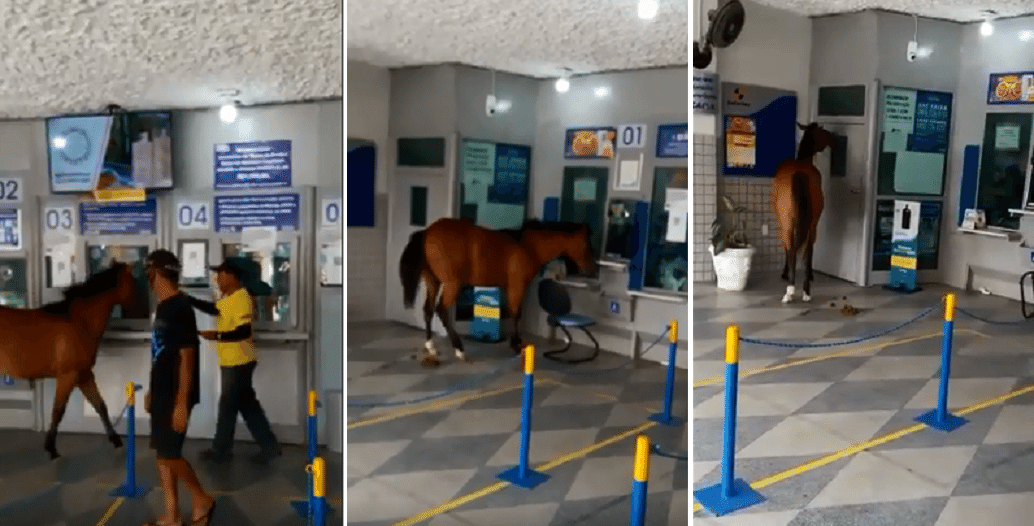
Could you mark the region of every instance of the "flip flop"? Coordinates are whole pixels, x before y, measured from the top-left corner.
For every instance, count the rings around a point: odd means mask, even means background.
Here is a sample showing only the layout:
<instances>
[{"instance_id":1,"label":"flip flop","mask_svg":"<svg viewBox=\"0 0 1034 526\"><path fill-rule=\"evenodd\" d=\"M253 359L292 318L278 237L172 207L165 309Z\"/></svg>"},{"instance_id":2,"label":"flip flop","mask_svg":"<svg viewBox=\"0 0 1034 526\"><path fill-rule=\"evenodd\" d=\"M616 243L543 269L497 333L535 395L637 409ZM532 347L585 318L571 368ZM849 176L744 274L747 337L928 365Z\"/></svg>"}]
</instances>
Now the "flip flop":
<instances>
[{"instance_id":1,"label":"flip flop","mask_svg":"<svg viewBox=\"0 0 1034 526\"><path fill-rule=\"evenodd\" d=\"M206 514L190 523L190 526L209 526L211 522L214 511L216 507L217 501L213 501L213 502Z\"/></svg>"}]
</instances>

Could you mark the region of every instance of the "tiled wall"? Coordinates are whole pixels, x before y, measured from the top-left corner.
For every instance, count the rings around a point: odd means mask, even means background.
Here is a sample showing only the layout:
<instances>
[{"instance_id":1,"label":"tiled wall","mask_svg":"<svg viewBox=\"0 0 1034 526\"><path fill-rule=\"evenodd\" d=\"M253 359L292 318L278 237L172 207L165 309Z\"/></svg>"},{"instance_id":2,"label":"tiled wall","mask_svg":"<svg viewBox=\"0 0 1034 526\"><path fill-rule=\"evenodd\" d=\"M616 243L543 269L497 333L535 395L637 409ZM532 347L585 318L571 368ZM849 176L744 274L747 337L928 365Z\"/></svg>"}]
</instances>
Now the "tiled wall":
<instances>
[{"instance_id":1,"label":"tiled wall","mask_svg":"<svg viewBox=\"0 0 1034 526\"><path fill-rule=\"evenodd\" d=\"M748 210L742 215L746 225L746 233L751 244L756 250L751 267L752 274L759 272L781 272L784 264L784 252L780 241L778 224L772 209L770 193L772 178L762 177L726 177L723 182L723 192ZM762 232L765 224L768 228L767 235Z\"/></svg>"},{"instance_id":2,"label":"tiled wall","mask_svg":"<svg viewBox=\"0 0 1034 526\"><path fill-rule=\"evenodd\" d=\"M348 246L352 248L346 251L348 260L347 274L348 288L348 321L382 320L385 316L386 262L387 228L387 194L380 194L376 196L375 211L375 227L358 227L348 228Z\"/></svg>"},{"instance_id":3,"label":"tiled wall","mask_svg":"<svg viewBox=\"0 0 1034 526\"><path fill-rule=\"evenodd\" d=\"M694 282L710 282L715 280L714 268L708 249L710 242L711 225L715 217L718 188L716 157L716 138L712 135L695 134L693 150L694 159L693 182L694 202L693 219L693 270Z\"/></svg>"}]
</instances>

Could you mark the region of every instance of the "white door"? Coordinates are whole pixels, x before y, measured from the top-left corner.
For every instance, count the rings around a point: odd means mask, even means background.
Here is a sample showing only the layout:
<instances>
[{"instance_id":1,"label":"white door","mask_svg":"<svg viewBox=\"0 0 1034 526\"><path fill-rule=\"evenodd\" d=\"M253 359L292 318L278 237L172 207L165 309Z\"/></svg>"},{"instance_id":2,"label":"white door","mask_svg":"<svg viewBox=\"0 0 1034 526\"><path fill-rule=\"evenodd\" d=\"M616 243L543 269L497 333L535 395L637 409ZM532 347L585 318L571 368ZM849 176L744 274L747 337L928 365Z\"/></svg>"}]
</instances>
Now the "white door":
<instances>
[{"instance_id":1,"label":"white door","mask_svg":"<svg viewBox=\"0 0 1034 526\"><path fill-rule=\"evenodd\" d=\"M423 229L438 219L452 216L452 169L443 169L396 167L389 199L389 228L387 250L386 314L388 319L424 328L423 305L425 294L423 286L418 291L414 307L409 310L404 309L402 288L398 270L401 255L412 233ZM444 334L444 329L436 316L432 326L437 334ZM421 209L426 210L426 214L419 214Z\"/></svg>"},{"instance_id":2,"label":"white door","mask_svg":"<svg viewBox=\"0 0 1034 526\"><path fill-rule=\"evenodd\" d=\"M832 152L828 150L817 156L814 162L822 175L825 207L820 219L813 258L813 270L860 285L864 284L866 267L864 263L866 250L865 227L867 220L865 216L868 175L867 157L869 145L868 126L861 123L845 123L820 118L818 122L826 129L837 135L846 160L841 169L834 170L832 166Z\"/></svg>"}]
</instances>

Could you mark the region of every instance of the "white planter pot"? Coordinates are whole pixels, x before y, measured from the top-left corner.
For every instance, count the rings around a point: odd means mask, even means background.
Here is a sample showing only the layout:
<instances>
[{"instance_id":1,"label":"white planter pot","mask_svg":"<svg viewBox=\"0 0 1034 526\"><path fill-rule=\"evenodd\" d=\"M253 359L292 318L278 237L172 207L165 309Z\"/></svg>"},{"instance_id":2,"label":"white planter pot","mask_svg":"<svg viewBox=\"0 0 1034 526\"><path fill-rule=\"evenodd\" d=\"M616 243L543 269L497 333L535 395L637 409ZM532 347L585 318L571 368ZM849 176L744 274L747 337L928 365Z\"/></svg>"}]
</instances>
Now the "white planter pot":
<instances>
[{"instance_id":1,"label":"white planter pot","mask_svg":"<svg viewBox=\"0 0 1034 526\"><path fill-rule=\"evenodd\" d=\"M741 291L745 289L750 271L752 258L756 250L754 247L740 248L727 248L719 254L714 254L714 246L710 245L708 250L711 254L717 279L717 287L722 290L731 291Z\"/></svg>"}]
</instances>

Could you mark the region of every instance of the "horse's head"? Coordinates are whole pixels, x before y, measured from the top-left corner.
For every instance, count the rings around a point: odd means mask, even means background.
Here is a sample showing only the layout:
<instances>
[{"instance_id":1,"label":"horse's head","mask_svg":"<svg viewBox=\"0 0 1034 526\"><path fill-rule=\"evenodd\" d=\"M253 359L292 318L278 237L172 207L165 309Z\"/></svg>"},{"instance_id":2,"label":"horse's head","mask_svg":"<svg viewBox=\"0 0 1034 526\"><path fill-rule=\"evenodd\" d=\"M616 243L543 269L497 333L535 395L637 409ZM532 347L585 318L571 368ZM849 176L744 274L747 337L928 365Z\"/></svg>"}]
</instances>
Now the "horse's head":
<instances>
[{"instance_id":1,"label":"horse's head","mask_svg":"<svg viewBox=\"0 0 1034 526\"><path fill-rule=\"evenodd\" d=\"M126 310L134 308L138 303L140 293L133 275L133 270L130 265L113 259L110 267L116 274L116 282L113 291L116 303Z\"/></svg>"},{"instance_id":2,"label":"horse's head","mask_svg":"<svg viewBox=\"0 0 1034 526\"><path fill-rule=\"evenodd\" d=\"M801 142L801 150L798 156L799 159L803 153L806 158L822 152L828 148L832 149L835 145L833 133L827 130L817 123L814 122L807 125L797 123L797 125L804 133ZM807 155L806 146L811 150L810 155Z\"/></svg>"},{"instance_id":3,"label":"horse's head","mask_svg":"<svg viewBox=\"0 0 1034 526\"><path fill-rule=\"evenodd\" d=\"M560 257L564 257L573 262L577 269L577 273L584 275L593 275L596 271L596 261L592 251L591 240L591 232L589 226L583 223L544 223L532 222L526 225L524 237L526 246L530 244L535 253L547 257L545 262Z\"/></svg>"}]
</instances>

